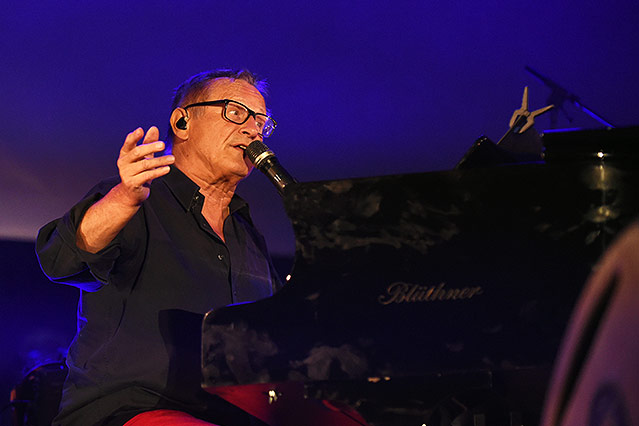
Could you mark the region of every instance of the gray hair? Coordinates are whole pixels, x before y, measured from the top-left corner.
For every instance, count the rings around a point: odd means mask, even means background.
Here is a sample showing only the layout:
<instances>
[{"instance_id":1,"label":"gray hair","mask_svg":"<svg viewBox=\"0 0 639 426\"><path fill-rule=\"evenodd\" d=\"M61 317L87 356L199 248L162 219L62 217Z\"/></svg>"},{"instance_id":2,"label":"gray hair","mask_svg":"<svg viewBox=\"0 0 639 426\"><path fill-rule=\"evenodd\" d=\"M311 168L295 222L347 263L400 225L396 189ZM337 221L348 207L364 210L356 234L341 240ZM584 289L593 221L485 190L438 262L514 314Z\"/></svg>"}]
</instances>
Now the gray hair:
<instances>
[{"instance_id":1,"label":"gray hair","mask_svg":"<svg viewBox=\"0 0 639 426\"><path fill-rule=\"evenodd\" d=\"M259 79L256 75L245 69L236 70L230 69L216 69L218 70L205 71L192 76L177 87L174 91L171 108L171 113L178 107L191 103L199 101L201 97L205 94L212 82L220 78L226 78L243 80L255 87L264 97L267 93L267 84L265 80ZM174 134L170 124L169 126L166 140L167 146L166 152L169 152L173 142Z\"/></svg>"}]
</instances>

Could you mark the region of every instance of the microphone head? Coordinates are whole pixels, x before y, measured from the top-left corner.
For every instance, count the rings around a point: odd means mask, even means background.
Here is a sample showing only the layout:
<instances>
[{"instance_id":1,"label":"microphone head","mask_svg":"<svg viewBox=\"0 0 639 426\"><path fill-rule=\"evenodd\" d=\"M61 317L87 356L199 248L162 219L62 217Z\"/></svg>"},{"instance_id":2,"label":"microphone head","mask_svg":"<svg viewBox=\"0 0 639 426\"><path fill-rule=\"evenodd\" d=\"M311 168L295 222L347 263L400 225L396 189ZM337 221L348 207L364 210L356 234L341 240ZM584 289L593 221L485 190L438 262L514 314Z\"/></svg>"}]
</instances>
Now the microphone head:
<instances>
[{"instance_id":1,"label":"microphone head","mask_svg":"<svg viewBox=\"0 0 639 426\"><path fill-rule=\"evenodd\" d=\"M289 185L297 182L281 165L272 151L260 140L255 140L248 145L244 152L254 166L267 176L276 187L281 196L284 192L284 191Z\"/></svg>"},{"instance_id":2,"label":"microphone head","mask_svg":"<svg viewBox=\"0 0 639 426\"><path fill-rule=\"evenodd\" d=\"M260 140L255 140L249 144L245 150L245 154L247 155L249 159L255 166L259 168L260 164L267 158L271 157L275 157L274 153Z\"/></svg>"}]
</instances>

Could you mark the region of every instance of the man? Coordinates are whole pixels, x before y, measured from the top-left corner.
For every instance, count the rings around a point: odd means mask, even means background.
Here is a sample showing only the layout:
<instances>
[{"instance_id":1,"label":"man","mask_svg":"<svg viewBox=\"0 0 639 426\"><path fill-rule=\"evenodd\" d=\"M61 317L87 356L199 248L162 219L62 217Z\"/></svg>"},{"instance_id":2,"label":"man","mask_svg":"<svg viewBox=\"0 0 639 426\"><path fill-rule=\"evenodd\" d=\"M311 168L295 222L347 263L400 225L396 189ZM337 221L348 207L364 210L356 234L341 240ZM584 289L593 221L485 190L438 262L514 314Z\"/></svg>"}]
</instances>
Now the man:
<instances>
[{"instance_id":1,"label":"man","mask_svg":"<svg viewBox=\"0 0 639 426\"><path fill-rule=\"evenodd\" d=\"M176 89L170 121L169 140L172 144L172 154L161 154L166 148L154 126L145 133L139 128L126 136L118 160L119 178L101 182L63 217L44 226L37 237L37 250L42 269L54 281L74 285L82 289L78 313L78 330L67 356L69 372L55 425L184 425L197 424L248 425L250 421L244 413L200 389L199 335L202 315L210 309L269 296L280 286L262 238L251 222L246 203L234 193L238 184L253 168L243 151L251 141L269 136L276 124L268 115L262 93L265 84L246 71L219 70L197 74Z\"/></svg>"}]
</instances>

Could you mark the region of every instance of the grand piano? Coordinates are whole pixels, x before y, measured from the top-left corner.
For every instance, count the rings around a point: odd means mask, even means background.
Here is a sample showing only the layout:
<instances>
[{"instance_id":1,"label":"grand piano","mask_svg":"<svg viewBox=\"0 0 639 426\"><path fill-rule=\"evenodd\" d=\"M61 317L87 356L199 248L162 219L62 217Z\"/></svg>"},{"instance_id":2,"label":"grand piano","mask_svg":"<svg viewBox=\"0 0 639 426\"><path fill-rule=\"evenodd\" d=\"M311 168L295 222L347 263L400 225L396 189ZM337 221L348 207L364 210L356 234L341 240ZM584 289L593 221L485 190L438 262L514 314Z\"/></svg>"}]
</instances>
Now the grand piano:
<instances>
[{"instance_id":1,"label":"grand piano","mask_svg":"<svg viewBox=\"0 0 639 426\"><path fill-rule=\"evenodd\" d=\"M544 133L545 158L526 162L486 140L480 138L457 168L449 171L292 184L282 196L296 235L296 256L290 278L282 290L269 299L213 310L204 317L202 333L202 386L272 426L359 425L532 425L538 423L553 362L572 308L593 266L614 237L639 214L639 127Z\"/></svg>"}]
</instances>

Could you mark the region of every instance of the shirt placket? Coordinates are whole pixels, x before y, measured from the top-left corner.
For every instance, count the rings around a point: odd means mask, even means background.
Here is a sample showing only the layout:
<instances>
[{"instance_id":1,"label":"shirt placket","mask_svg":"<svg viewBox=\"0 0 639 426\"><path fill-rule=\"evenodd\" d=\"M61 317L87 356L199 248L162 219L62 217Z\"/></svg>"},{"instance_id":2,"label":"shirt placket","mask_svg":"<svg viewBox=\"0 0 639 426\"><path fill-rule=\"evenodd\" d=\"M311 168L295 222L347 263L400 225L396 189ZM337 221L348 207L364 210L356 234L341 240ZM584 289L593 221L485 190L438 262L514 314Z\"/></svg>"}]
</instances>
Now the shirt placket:
<instances>
[{"instance_id":1,"label":"shirt placket","mask_svg":"<svg viewBox=\"0 0 639 426\"><path fill-rule=\"evenodd\" d=\"M198 193L193 197L193 203L195 207L192 211L199 225L215 242L215 251L213 261L220 263L221 268L225 269L230 292L232 303L237 303L238 291L234 281L231 269L231 259L230 252L227 246L224 242L211 227L204 217L201 212L204 199L202 195ZM226 219L232 220L231 215ZM224 226L226 227L226 222Z\"/></svg>"}]
</instances>

